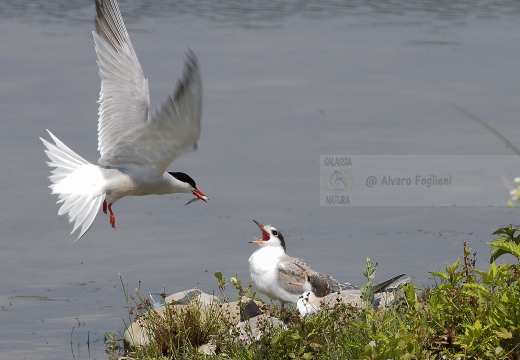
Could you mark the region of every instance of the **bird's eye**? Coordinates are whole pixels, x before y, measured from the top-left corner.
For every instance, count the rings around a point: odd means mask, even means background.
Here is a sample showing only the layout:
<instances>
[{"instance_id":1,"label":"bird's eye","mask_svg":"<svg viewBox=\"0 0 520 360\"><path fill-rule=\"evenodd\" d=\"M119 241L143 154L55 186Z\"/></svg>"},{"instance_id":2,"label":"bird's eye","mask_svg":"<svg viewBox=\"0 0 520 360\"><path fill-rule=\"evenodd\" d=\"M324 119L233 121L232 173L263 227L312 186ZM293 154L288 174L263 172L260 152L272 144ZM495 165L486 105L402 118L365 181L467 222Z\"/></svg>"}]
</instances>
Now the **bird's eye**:
<instances>
[{"instance_id":1,"label":"bird's eye","mask_svg":"<svg viewBox=\"0 0 520 360\"><path fill-rule=\"evenodd\" d=\"M273 229L272 232L273 236L278 236L278 234L277 230Z\"/></svg>"}]
</instances>

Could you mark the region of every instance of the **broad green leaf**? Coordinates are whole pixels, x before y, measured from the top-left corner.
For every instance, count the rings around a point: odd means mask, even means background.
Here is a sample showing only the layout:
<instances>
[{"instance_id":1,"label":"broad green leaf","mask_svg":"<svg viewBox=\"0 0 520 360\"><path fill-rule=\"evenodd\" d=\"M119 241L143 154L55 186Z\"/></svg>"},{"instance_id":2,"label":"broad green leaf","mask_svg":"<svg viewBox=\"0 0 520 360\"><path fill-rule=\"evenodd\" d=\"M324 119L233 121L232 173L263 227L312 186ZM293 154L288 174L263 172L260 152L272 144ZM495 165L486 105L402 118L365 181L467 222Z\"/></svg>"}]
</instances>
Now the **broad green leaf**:
<instances>
[{"instance_id":1,"label":"broad green leaf","mask_svg":"<svg viewBox=\"0 0 520 360\"><path fill-rule=\"evenodd\" d=\"M429 271L430 274L434 276L442 278L446 280L449 280L449 275L443 272L431 271Z\"/></svg>"},{"instance_id":2,"label":"broad green leaf","mask_svg":"<svg viewBox=\"0 0 520 360\"><path fill-rule=\"evenodd\" d=\"M486 243L492 247L491 252L492 255L491 260L493 261L501 255L508 253L518 258L520 258L520 245L518 245L512 242L499 241L497 242ZM499 249L497 250L493 251L495 250L493 249Z\"/></svg>"}]
</instances>

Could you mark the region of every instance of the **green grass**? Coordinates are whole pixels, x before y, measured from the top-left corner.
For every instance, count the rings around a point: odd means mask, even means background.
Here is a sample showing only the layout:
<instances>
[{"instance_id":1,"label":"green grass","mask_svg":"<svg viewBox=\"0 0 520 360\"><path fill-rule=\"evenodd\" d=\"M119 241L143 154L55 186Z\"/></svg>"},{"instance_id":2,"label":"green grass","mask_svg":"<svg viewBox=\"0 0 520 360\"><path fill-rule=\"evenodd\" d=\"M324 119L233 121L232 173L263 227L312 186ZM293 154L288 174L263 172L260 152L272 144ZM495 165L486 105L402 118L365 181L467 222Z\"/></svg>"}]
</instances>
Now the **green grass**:
<instances>
[{"instance_id":1,"label":"green grass","mask_svg":"<svg viewBox=\"0 0 520 360\"><path fill-rule=\"evenodd\" d=\"M294 309L282 310L274 305L263 305L263 312L283 320L287 329L265 327L263 337L249 344L239 341L234 324L225 313L223 304L230 301L224 294L226 282L222 274L216 274L222 291L222 303L213 305L203 311L197 301L193 301L181 310L172 307L167 309L163 318L155 315L148 300L129 296L136 306L128 308L131 316L141 319L146 326L152 340L148 346L139 347L125 356L130 359L374 359L520 359L520 268L515 246L506 244L519 244L520 235L515 236L520 229L511 227L497 230L497 240L489 245L496 249L497 242L501 253L493 252L493 260L506 252L516 257L516 263L496 265L493 261L486 272L476 269L476 256L464 243L463 257L446 266L445 271L431 272L436 280L436 285L426 289L416 289L413 284L404 285L401 301L386 311L375 312L371 307L355 308L343 304L324 308L318 312L302 319ZM210 356L198 353L198 346L208 342L214 343L216 355ZM251 288L243 289L239 280L232 277L232 282L241 294L251 295ZM114 345L118 340L112 335L107 347L120 348ZM366 275L368 282L374 276L372 272Z\"/></svg>"}]
</instances>

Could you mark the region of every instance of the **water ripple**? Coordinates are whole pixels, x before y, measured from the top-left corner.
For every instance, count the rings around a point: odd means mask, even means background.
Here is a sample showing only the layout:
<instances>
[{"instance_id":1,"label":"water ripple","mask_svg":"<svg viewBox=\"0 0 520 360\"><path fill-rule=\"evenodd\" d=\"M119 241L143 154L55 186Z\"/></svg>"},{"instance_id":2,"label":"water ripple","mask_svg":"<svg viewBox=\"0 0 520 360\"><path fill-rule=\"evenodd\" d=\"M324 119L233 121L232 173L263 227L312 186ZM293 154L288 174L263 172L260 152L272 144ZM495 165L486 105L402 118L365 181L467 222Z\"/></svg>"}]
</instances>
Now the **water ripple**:
<instances>
[{"instance_id":1,"label":"water ripple","mask_svg":"<svg viewBox=\"0 0 520 360\"><path fill-rule=\"evenodd\" d=\"M125 18L154 17L167 16L172 13L193 15L219 21L227 21L240 25L254 25L255 23L283 19L295 15L312 18L326 18L349 15L407 16L414 15L437 20L458 20L469 17L501 17L505 16L516 17L520 16L520 1L492 1L447 0L413 1L393 0L343 1L337 0L323 1L313 0L309 1L293 0L286 1L276 0L269 1L257 0L250 1L234 0L213 1L209 0L189 1L185 0L167 1L119 0L120 6ZM4 0L0 5L0 18L11 19L27 19L41 21L90 21L93 13L93 2L84 0L26 1Z\"/></svg>"}]
</instances>

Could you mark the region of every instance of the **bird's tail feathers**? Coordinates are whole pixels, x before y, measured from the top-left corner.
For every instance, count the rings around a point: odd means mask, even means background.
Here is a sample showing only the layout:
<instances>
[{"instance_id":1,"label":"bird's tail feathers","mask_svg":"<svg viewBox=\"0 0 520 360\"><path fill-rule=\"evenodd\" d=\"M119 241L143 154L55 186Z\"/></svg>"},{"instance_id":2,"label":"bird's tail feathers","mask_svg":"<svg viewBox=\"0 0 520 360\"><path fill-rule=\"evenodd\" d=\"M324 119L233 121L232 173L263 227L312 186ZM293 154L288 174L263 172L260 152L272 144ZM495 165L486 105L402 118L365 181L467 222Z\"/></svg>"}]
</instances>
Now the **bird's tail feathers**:
<instances>
[{"instance_id":1,"label":"bird's tail feathers","mask_svg":"<svg viewBox=\"0 0 520 360\"><path fill-rule=\"evenodd\" d=\"M105 198L105 194L101 189L103 182L102 174L98 166L90 163L74 152L48 130L47 130L55 144L44 139L40 138L46 148L45 152L50 160L46 163L53 168L49 177L52 183L49 187L51 188L53 194L57 194L58 198L57 204L62 204L58 212L59 215L68 214L69 222L74 224L71 234L80 228L80 232L77 240L87 232L95 219L101 205Z\"/></svg>"}]
</instances>

